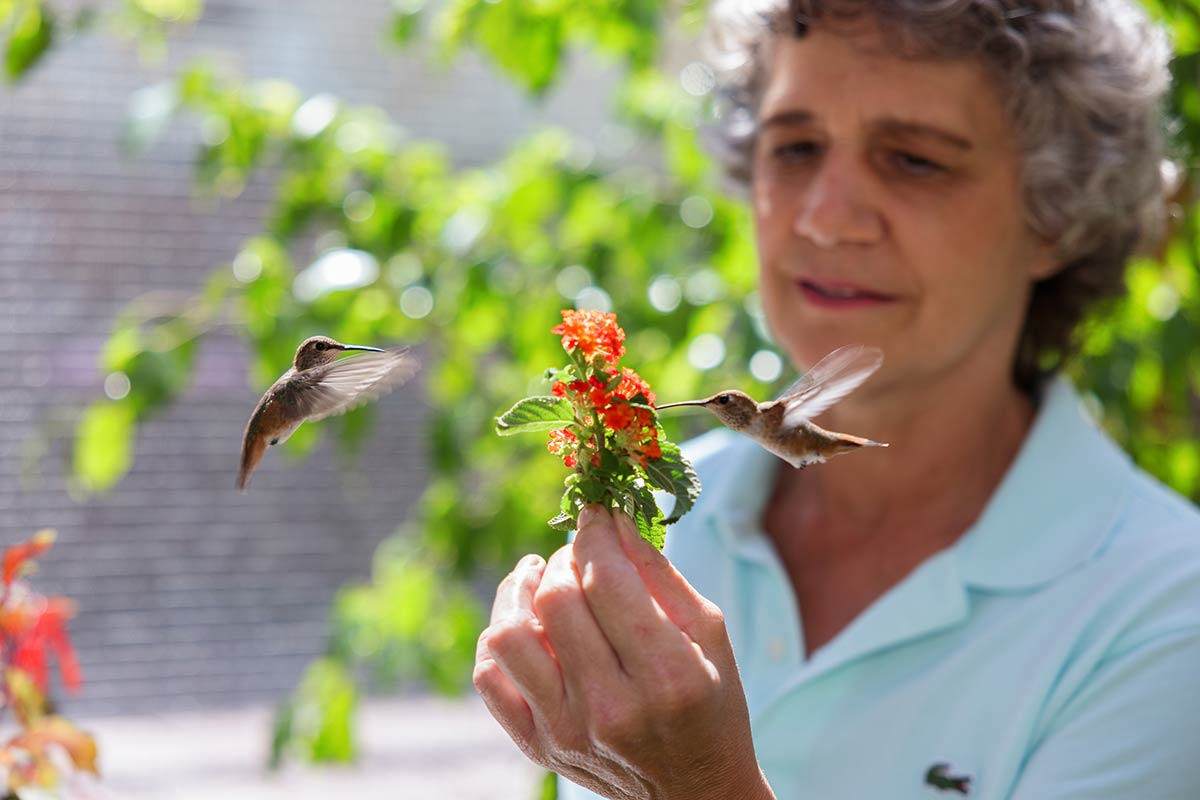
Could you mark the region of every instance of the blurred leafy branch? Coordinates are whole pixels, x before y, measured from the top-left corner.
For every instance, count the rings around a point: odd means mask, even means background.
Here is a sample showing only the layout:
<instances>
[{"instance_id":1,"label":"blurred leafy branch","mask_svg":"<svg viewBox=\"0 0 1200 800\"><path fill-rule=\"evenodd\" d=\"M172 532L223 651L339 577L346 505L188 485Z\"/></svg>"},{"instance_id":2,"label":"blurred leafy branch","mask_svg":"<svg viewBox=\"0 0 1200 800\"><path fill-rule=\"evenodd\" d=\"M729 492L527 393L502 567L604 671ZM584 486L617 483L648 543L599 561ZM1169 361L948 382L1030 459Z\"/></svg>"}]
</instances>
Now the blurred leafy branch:
<instances>
[{"instance_id":1,"label":"blurred leafy branch","mask_svg":"<svg viewBox=\"0 0 1200 800\"><path fill-rule=\"evenodd\" d=\"M47 0L0 0L0 39L4 44L4 67L6 80L13 82L25 77L51 50L54 45L79 33L87 31L99 24L113 33L136 41L145 58L159 58L164 54L169 33L173 28L191 23L198 19L203 9L203 0L119 0L115 3L106 3L102 11L98 2L58 3Z\"/></svg>"},{"instance_id":2,"label":"blurred leafy branch","mask_svg":"<svg viewBox=\"0 0 1200 800\"><path fill-rule=\"evenodd\" d=\"M281 81L233 79L196 64L148 95L147 112L134 117L127 141L135 148L152 140L168 115L190 114L206 132L197 160L197 182L215 195L234 196L261 170L277 187L268 223L180 309L132 308L118 319L102 358L104 370L129 378L126 397L91 405L77 429L74 473L82 486L101 492L128 471L137 424L185 392L198 346L213 325L233 323L252 346L252 382L261 389L287 363L297 342L315 330L352 342L419 342L428 364L430 481L412 520L377 552L372 582L344 589L335 603L330 653L315 664L278 719L275 756L347 759L354 753L352 714L364 669L382 683L415 677L440 690L458 691L467 684L475 637L482 624L481 593L525 551L549 551L560 539L543 521L562 485L559 472L535 442L518 451L490 435L491 420L515 398L548 388L528 379L555 357L556 338L546 333L565 304L619 309L636 370L680 398L728 384L766 395L782 364L765 330L755 288L753 237L746 207L718 192L716 173L697 145L697 130L711 115L712 74L699 63L668 73L667 34L694 34L704 11L703 1L623 0L447 0L434 13L420 0L394 0L390 36L400 45L424 42L444 61L470 47L534 97L548 95L574 51L584 49L620 66L613 111L626 135L594 141L553 129L535 133L493 164L461 170L436 143L414 141L379 109L349 106L328 95L307 96ZM1156 258L1138 261L1128 271L1129 296L1088 321L1074 377L1104 411L1107 425L1140 463L1185 494L1200 499L1200 442L1197 435L1200 305L1200 220L1193 163L1200 146L1200 0L1145 0L1150 10L1171 28L1179 55L1170 109L1183 180L1175 201L1170 239ZM351 444L369 429L365 411L329 426L303 426L287 445L305 452L331 427ZM141 2L150 31L165 22L199 14L199 2ZM10 20L9 53L21 14L45 3L0 0L0 22ZM672 439L693 432L668 419Z\"/></svg>"}]
</instances>

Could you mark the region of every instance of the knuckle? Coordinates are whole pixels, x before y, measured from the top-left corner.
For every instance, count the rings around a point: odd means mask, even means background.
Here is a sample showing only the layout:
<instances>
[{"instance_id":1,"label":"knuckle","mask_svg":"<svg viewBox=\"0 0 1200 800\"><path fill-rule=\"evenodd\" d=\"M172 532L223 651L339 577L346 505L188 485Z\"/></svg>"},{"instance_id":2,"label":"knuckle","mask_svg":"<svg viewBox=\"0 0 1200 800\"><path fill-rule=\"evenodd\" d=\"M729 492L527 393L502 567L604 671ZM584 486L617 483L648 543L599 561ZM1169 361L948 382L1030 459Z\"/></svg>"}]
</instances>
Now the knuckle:
<instances>
[{"instance_id":1,"label":"knuckle","mask_svg":"<svg viewBox=\"0 0 1200 800\"><path fill-rule=\"evenodd\" d=\"M713 700L715 687L703 676L689 676L688 678L671 680L661 684L656 703L662 715L669 717L678 717L687 716L697 709L704 708Z\"/></svg>"},{"instance_id":2,"label":"knuckle","mask_svg":"<svg viewBox=\"0 0 1200 800\"><path fill-rule=\"evenodd\" d=\"M543 620L552 620L561 618L573 607L581 601L579 585L561 581L555 581L543 584L535 595L533 603L535 614Z\"/></svg>"},{"instance_id":3,"label":"knuckle","mask_svg":"<svg viewBox=\"0 0 1200 800\"><path fill-rule=\"evenodd\" d=\"M636 704L612 700L593 704L591 715L591 729L593 737L601 744L619 749L623 745L634 743L643 738L644 725L643 708Z\"/></svg>"},{"instance_id":4,"label":"knuckle","mask_svg":"<svg viewBox=\"0 0 1200 800\"><path fill-rule=\"evenodd\" d=\"M476 661L479 662L488 657L490 653L489 636L490 628L486 628L478 635L475 652Z\"/></svg>"},{"instance_id":5,"label":"knuckle","mask_svg":"<svg viewBox=\"0 0 1200 800\"><path fill-rule=\"evenodd\" d=\"M477 692L482 695L492 690L502 673L497 665L494 661L488 660L479 662L475 665L472 676L472 683Z\"/></svg>"},{"instance_id":6,"label":"knuckle","mask_svg":"<svg viewBox=\"0 0 1200 800\"><path fill-rule=\"evenodd\" d=\"M723 611L714 603L703 598L698 611L698 626L703 633L710 636L723 635L726 628L726 623Z\"/></svg>"},{"instance_id":7,"label":"knuckle","mask_svg":"<svg viewBox=\"0 0 1200 800\"><path fill-rule=\"evenodd\" d=\"M507 655L527 647L537 636L531 620L514 618L499 621L488 628L481 635L481 646L486 646L488 652L494 657L503 658Z\"/></svg>"}]
</instances>

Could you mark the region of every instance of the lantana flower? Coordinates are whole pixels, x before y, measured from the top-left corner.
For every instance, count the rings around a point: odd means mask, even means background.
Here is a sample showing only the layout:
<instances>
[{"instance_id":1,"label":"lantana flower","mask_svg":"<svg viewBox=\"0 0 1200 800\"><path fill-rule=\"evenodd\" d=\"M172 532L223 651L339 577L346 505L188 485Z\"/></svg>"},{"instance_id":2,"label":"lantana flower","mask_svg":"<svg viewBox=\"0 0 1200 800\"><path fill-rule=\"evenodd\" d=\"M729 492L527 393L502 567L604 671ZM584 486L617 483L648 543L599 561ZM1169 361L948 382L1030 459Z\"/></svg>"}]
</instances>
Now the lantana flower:
<instances>
[{"instance_id":1,"label":"lantana flower","mask_svg":"<svg viewBox=\"0 0 1200 800\"><path fill-rule=\"evenodd\" d=\"M596 502L620 509L634 518L643 537L661 549L666 526L688 511L699 493L699 482L689 463L681 456L678 447L666 440L654 411L655 396L646 380L632 369L620 365L626 337L614 314L595 311L563 310L561 323L550 330L562 337L562 345L570 361L565 367L547 371L552 383L549 396L525 398L497 420L497 432L503 435L524 431L548 431L547 449L572 470L560 507L562 512L549 523L563 529L573 528L582 506ZM653 493L655 488L675 495L676 501L670 518L660 511Z\"/></svg>"}]
</instances>

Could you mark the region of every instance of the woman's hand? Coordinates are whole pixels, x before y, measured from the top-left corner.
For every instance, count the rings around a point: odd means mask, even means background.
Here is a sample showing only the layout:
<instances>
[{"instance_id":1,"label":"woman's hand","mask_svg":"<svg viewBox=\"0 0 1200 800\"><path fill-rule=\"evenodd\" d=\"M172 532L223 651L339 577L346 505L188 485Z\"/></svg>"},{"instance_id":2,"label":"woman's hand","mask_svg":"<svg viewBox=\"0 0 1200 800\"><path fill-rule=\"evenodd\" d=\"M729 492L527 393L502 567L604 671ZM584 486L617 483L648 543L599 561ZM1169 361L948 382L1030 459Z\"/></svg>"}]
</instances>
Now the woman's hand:
<instances>
[{"instance_id":1,"label":"woman's hand","mask_svg":"<svg viewBox=\"0 0 1200 800\"><path fill-rule=\"evenodd\" d=\"M562 547L545 563L537 556L526 556L499 586L490 625L480 636L473 682L492 713L529 759L605 797L704 800L708 798L774 798L755 759L745 699L720 610L697 593L661 554L638 536L630 518L593 506L583 510L575 543Z\"/></svg>"}]
</instances>

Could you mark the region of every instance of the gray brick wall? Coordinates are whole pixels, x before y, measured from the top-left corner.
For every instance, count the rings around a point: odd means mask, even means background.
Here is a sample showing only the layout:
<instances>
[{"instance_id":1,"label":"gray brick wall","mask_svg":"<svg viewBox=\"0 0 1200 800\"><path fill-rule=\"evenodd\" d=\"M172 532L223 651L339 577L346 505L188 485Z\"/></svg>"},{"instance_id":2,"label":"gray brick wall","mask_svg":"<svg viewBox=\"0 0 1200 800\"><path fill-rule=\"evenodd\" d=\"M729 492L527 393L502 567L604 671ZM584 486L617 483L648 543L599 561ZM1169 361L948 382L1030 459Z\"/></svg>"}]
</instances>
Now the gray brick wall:
<instances>
[{"instance_id":1,"label":"gray brick wall","mask_svg":"<svg viewBox=\"0 0 1200 800\"><path fill-rule=\"evenodd\" d=\"M127 301L151 289L190 294L259 227L271 188L260 180L235 200L217 203L194 198L191 166L198 133L181 122L140 159L122 157L117 144L131 92L164 79L195 55L210 54L248 78L275 77L296 83L305 94L329 91L350 102L381 105L415 136L442 140L464 165L494 158L521 134L556 119L581 132L601 129L607 102L595 100L608 78L576 69L544 106L534 107L472 56L448 72L383 44L389 5L385 0L333 3L311 0L209 0L202 23L173 41L166 64L140 64L133 47L97 33L63 44L19 86L0 91L0 356L12 367L0 373L0 545L44 526L56 527L61 537L37 579L43 591L68 593L79 601L80 613L72 627L85 673L85 689L67 705L72 714L96 714L222 706L273 699L293 686L305 664L324 645L328 604L340 584L368 574L374 546L408 516L423 487L420 384L408 386L379 403L376 436L358 461L344 469L329 442L309 463L293 463L272 450L246 497L232 491L240 434L256 397L247 382L244 352L235 336L214 333L204 344L195 382L181 402L141 429L134 472L109 495L76 498L65 478L70 455L63 441L79 408L102 392L98 355L116 313Z\"/></svg>"}]
</instances>

